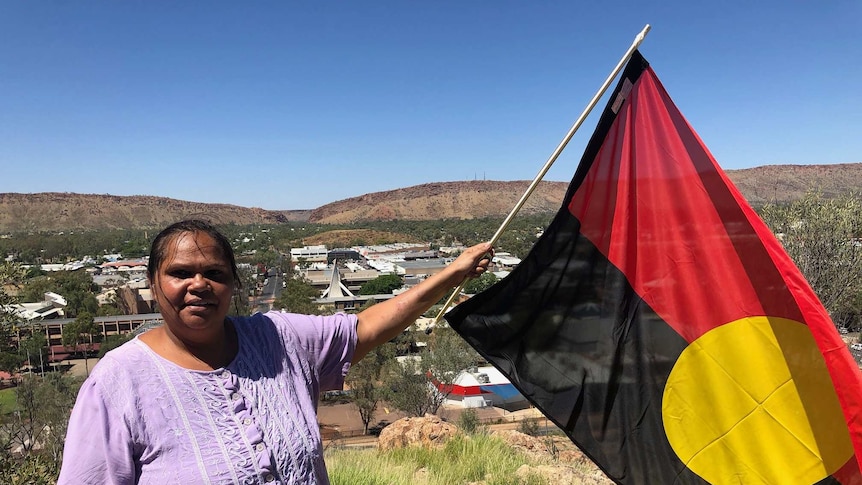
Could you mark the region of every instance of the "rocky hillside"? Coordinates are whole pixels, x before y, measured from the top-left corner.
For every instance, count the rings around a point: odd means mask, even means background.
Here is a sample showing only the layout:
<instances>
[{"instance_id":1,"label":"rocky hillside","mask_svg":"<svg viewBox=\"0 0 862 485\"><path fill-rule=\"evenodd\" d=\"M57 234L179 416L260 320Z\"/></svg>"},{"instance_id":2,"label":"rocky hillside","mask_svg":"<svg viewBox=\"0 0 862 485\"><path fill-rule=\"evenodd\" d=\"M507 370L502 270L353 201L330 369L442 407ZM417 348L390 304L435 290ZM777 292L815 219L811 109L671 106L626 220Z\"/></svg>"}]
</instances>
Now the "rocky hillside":
<instances>
[{"instance_id":1,"label":"rocky hillside","mask_svg":"<svg viewBox=\"0 0 862 485\"><path fill-rule=\"evenodd\" d=\"M248 208L224 204L206 204L152 196L120 196L65 193L40 193L32 194L0 193L0 231L92 229L139 228L163 227L180 219L195 216L204 217L218 224L236 223L241 224L259 223L274 224L289 221L292 215L290 211L269 211L257 208ZM296 217L306 219L305 211L294 211L301 213Z\"/></svg>"},{"instance_id":2,"label":"rocky hillside","mask_svg":"<svg viewBox=\"0 0 862 485\"><path fill-rule=\"evenodd\" d=\"M828 197L833 197L852 192L859 194L862 190L862 163L849 163L847 164L817 165L769 165L746 169L727 171L728 175L750 204L758 206L768 202L784 202L800 199L808 190L818 190Z\"/></svg>"},{"instance_id":3,"label":"rocky hillside","mask_svg":"<svg viewBox=\"0 0 862 485\"><path fill-rule=\"evenodd\" d=\"M502 182L498 181L468 181L462 182L432 183L384 192L373 193L328 204L312 211L308 220L323 223L343 223L365 220L420 220L450 218L473 218L505 215L515 205L529 185L529 181ZM522 208L521 213L553 212L559 209L568 185L563 182L542 182Z\"/></svg>"},{"instance_id":4,"label":"rocky hillside","mask_svg":"<svg viewBox=\"0 0 862 485\"><path fill-rule=\"evenodd\" d=\"M466 219L489 216L503 216L508 213L529 185L528 181L468 181L458 182L432 183L383 192L372 193L327 204L311 211L295 210L274 211L223 204L206 204L152 196L120 196L65 193L42 193L32 194L0 193L0 231L93 229L108 228L141 228L162 227L174 221L193 216L204 217L220 224L275 224L290 221L308 221L333 224L373 220L394 220L399 219L422 220L450 218ZM798 199L808 190L819 190L829 197L850 192L862 193L862 163L827 165L776 165L729 171L729 176L752 205L758 206L771 201L788 201ZM522 213L554 212L559 209L567 187L567 182L543 182L525 204Z\"/></svg>"}]
</instances>

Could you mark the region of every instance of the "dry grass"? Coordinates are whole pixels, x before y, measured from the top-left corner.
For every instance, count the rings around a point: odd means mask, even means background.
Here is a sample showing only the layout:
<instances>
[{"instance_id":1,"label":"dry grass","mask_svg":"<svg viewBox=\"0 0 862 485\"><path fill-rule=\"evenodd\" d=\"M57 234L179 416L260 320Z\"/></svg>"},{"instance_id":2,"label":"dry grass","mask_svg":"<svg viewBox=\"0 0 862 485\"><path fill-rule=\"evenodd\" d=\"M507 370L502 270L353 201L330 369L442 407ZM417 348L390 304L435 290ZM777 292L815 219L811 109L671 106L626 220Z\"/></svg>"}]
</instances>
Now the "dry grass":
<instances>
[{"instance_id":1,"label":"dry grass","mask_svg":"<svg viewBox=\"0 0 862 485\"><path fill-rule=\"evenodd\" d=\"M327 451L326 460L331 482L335 485L447 485L479 483L490 485L543 485L549 482L534 474L520 478L515 472L523 465L537 465L543 463L518 453L499 438L482 434L467 436L461 435L451 440L442 449L432 449L413 447L383 452L373 449L331 449Z\"/></svg>"}]
</instances>

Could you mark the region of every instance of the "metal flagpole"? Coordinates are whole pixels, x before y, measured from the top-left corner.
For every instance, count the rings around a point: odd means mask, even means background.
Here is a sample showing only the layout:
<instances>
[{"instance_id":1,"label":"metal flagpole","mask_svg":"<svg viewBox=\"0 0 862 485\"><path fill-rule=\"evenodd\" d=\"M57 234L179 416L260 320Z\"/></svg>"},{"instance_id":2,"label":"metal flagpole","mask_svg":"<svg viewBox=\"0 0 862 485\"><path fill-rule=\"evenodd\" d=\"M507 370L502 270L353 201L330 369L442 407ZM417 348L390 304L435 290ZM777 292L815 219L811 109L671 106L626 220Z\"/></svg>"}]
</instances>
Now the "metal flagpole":
<instances>
[{"instance_id":1,"label":"metal flagpole","mask_svg":"<svg viewBox=\"0 0 862 485\"><path fill-rule=\"evenodd\" d=\"M648 23L635 38L632 44L628 49L581 114L546 162L520 199L510 212L489 242L493 246L511 222L541 181L544 176L562 152L570 140L621 70L634 52L640 45L651 28ZM448 299L434 320L432 325L436 325L466 285L466 280L459 285Z\"/></svg>"}]
</instances>

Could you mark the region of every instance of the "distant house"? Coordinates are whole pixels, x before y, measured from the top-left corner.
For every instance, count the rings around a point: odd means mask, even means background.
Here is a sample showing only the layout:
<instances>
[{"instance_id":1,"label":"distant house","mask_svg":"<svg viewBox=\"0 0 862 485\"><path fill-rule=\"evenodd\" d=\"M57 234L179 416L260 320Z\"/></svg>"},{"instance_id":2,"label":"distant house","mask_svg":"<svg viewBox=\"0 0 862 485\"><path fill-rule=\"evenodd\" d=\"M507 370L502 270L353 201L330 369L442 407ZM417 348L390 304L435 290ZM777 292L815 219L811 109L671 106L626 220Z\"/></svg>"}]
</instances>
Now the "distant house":
<instances>
[{"instance_id":1,"label":"distant house","mask_svg":"<svg viewBox=\"0 0 862 485\"><path fill-rule=\"evenodd\" d=\"M529 404L527 400L498 369L492 366L482 366L462 371L456 378L453 384L447 400L447 404L458 405L465 407L483 407L492 406L510 410L525 409Z\"/></svg>"}]
</instances>

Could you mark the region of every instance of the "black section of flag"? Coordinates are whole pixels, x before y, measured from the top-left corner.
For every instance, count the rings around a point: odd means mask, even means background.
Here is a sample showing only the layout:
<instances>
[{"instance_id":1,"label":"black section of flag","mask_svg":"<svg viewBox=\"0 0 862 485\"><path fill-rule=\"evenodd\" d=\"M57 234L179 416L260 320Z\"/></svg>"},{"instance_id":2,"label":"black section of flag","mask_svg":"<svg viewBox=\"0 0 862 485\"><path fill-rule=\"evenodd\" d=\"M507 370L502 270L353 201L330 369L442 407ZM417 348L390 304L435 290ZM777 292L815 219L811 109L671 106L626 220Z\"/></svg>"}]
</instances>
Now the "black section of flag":
<instances>
[{"instance_id":1,"label":"black section of flag","mask_svg":"<svg viewBox=\"0 0 862 485\"><path fill-rule=\"evenodd\" d=\"M446 317L452 327L497 368L544 414L561 428L611 478L620 483L705 483L682 464L671 449L662 425L661 406L662 393L672 366L687 343L655 314L633 291L621 273L588 241L579 235L579 222L566 211L561 211L526 259L503 281L450 311Z\"/></svg>"}]
</instances>

